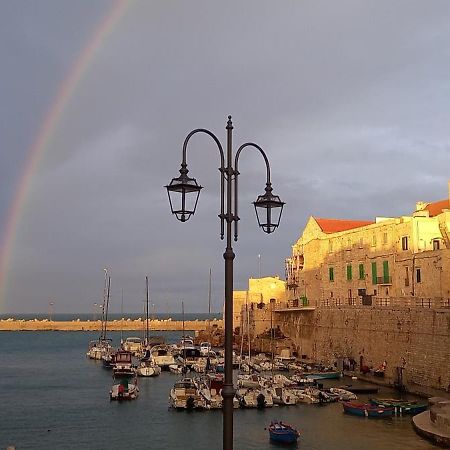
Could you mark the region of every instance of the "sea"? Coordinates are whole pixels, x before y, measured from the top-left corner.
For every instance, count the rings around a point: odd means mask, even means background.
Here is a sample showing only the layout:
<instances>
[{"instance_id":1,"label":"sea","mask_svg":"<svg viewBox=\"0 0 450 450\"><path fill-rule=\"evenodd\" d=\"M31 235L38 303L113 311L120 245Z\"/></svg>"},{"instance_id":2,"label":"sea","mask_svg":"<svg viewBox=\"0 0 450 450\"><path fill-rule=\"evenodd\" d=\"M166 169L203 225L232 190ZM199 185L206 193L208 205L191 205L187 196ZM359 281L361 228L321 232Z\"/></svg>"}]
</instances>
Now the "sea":
<instances>
[{"instance_id":1,"label":"sea","mask_svg":"<svg viewBox=\"0 0 450 450\"><path fill-rule=\"evenodd\" d=\"M102 450L137 449L180 449L213 450L222 448L222 411L185 412L168 409L169 391L179 376L166 372L155 378L139 378L140 397L130 402L109 402L109 390L113 382L111 372L102 368L102 363L86 358L88 342L98 338L98 332L38 331L4 332L0 333L0 450L14 445L17 450L82 449ZM343 414L342 404L334 403L321 406L303 404L287 407L275 407L262 410L234 410L234 449L240 450L281 448L269 440L267 428L271 420L278 419L295 426L300 432L299 443L294 448L309 450L432 450L434 446L421 438L413 431L410 416L381 419L368 419ZM169 343L178 342L182 332L157 332ZM378 396L392 397L397 395L392 389L382 388ZM119 345L121 332L110 332L115 347ZM329 384L360 383L349 379L329 381ZM135 336L137 332L125 332L122 337ZM361 395L359 400L366 401L369 395ZM196 315L188 319L186 313L185 320L203 317ZM76 315L81 321L84 315Z\"/></svg>"}]
</instances>

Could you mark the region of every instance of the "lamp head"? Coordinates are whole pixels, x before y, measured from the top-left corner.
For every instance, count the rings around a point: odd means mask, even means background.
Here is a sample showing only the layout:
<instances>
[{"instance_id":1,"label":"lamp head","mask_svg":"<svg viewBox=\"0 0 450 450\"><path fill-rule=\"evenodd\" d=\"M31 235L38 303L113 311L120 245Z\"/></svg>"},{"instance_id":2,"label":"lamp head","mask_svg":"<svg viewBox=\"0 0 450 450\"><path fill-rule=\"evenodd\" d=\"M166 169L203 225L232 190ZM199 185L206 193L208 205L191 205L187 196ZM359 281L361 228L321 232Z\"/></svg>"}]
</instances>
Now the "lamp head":
<instances>
[{"instance_id":1,"label":"lamp head","mask_svg":"<svg viewBox=\"0 0 450 450\"><path fill-rule=\"evenodd\" d=\"M253 202L259 226L263 229L263 231L269 234L275 231L275 230L279 225L283 208L285 203L281 201L280 197L272 194L272 190L271 183L266 183L265 193L259 196L255 202Z\"/></svg>"},{"instance_id":2,"label":"lamp head","mask_svg":"<svg viewBox=\"0 0 450 450\"><path fill-rule=\"evenodd\" d=\"M186 222L195 212L199 195L202 188L197 182L195 178L190 178L188 175L187 165L182 162L180 170L180 176L172 179L170 183L165 186L167 190L172 214L174 214L179 221Z\"/></svg>"}]
</instances>

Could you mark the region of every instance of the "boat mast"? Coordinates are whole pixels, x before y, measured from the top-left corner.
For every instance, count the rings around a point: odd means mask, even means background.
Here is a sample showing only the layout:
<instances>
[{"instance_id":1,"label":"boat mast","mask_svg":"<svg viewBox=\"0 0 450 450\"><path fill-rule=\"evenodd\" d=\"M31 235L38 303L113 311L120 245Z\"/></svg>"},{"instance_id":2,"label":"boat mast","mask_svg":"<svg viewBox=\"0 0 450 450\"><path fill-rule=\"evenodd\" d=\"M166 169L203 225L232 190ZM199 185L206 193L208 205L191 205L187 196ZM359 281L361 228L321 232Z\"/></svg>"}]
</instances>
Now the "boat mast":
<instances>
[{"instance_id":1,"label":"boat mast","mask_svg":"<svg viewBox=\"0 0 450 450\"><path fill-rule=\"evenodd\" d=\"M148 276L146 276L146 332L145 345L148 346L149 344L149 285Z\"/></svg>"},{"instance_id":2,"label":"boat mast","mask_svg":"<svg viewBox=\"0 0 450 450\"><path fill-rule=\"evenodd\" d=\"M186 340L185 333L185 327L184 308L184 303L182 300L182 322L183 342L183 372L185 375L187 371L186 368L186 345L185 338Z\"/></svg>"},{"instance_id":3,"label":"boat mast","mask_svg":"<svg viewBox=\"0 0 450 450\"><path fill-rule=\"evenodd\" d=\"M247 320L247 325L248 343L248 355L249 361L250 363L251 352L250 333L250 321L248 303L248 290L246 293L246 302Z\"/></svg>"},{"instance_id":4,"label":"boat mast","mask_svg":"<svg viewBox=\"0 0 450 450\"><path fill-rule=\"evenodd\" d=\"M121 307L121 344L123 344L123 302L124 298L123 291L123 287L122 289Z\"/></svg>"},{"instance_id":5,"label":"boat mast","mask_svg":"<svg viewBox=\"0 0 450 450\"><path fill-rule=\"evenodd\" d=\"M208 327L208 331L209 333L210 324L211 306L211 267L209 270L209 283L208 302L208 322L207 320Z\"/></svg>"},{"instance_id":6,"label":"boat mast","mask_svg":"<svg viewBox=\"0 0 450 450\"><path fill-rule=\"evenodd\" d=\"M108 269L104 268L105 277L104 281L103 296L102 310L101 327L100 341L105 339L105 321L106 303L107 293L108 273Z\"/></svg>"},{"instance_id":7,"label":"boat mast","mask_svg":"<svg viewBox=\"0 0 450 450\"><path fill-rule=\"evenodd\" d=\"M107 294L106 307L105 317L104 336L105 341L106 339L107 330L108 312L109 307L110 293L111 278L109 275L108 278Z\"/></svg>"}]
</instances>

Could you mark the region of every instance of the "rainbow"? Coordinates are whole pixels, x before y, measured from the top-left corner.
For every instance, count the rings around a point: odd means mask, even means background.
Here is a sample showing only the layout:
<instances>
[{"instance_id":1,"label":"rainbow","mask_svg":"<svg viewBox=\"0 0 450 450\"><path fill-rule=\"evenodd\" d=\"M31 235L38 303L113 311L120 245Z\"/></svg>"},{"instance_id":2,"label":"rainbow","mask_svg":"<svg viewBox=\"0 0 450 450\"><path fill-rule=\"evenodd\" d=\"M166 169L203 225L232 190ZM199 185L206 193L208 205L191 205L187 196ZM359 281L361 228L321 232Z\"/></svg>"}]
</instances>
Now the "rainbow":
<instances>
[{"instance_id":1,"label":"rainbow","mask_svg":"<svg viewBox=\"0 0 450 450\"><path fill-rule=\"evenodd\" d=\"M27 154L24 167L19 178L11 206L8 212L0 249L0 308L5 304L7 288L7 274L11 260L18 227L25 208L33 177L36 172L48 145L57 128L64 110L70 101L96 54L101 48L105 41L116 25L122 19L132 0L115 0L107 13L95 28L87 44L82 50L72 65L66 76L58 88L53 102L48 109L41 126Z\"/></svg>"}]
</instances>

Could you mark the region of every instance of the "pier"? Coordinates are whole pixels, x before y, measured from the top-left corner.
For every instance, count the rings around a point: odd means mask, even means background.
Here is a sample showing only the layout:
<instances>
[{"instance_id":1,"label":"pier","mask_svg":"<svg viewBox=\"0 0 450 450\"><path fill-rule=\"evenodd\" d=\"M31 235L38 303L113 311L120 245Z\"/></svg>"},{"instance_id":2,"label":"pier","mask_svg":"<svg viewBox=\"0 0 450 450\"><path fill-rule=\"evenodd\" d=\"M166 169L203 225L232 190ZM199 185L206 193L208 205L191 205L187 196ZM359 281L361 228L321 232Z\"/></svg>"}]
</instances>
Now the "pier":
<instances>
[{"instance_id":1,"label":"pier","mask_svg":"<svg viewBox=\"0 0 450 450\"><path fill-rule=\"evenodd\" d=\"M101 320L93 321L81 321L79 318L71 321L53 321L46 319L40 320L36 319L26 320L22 319L18 320L10 318L8 319L0 320L0 331L101 331ZM146 323L140 319L135 320L123 318L118 320L108 321L107 328L110 331L141 331ZM149 328L153 331L183 331L183 322L178 320L167 319L165 320L149 320ZM212 319L214 320L196 320L184 322L184 329L191 331L201 331L211 327L223 327L223 320Z\"/></svg>"}]
</instances>

